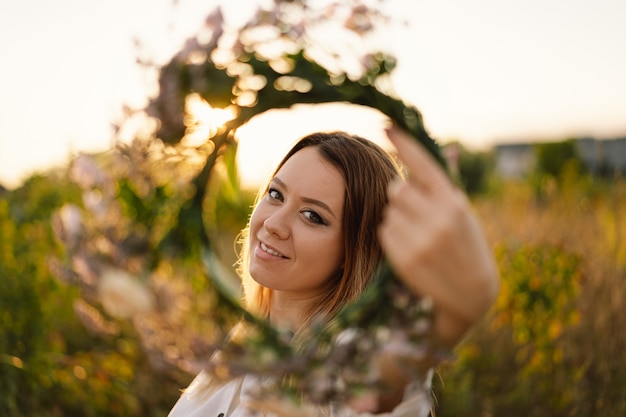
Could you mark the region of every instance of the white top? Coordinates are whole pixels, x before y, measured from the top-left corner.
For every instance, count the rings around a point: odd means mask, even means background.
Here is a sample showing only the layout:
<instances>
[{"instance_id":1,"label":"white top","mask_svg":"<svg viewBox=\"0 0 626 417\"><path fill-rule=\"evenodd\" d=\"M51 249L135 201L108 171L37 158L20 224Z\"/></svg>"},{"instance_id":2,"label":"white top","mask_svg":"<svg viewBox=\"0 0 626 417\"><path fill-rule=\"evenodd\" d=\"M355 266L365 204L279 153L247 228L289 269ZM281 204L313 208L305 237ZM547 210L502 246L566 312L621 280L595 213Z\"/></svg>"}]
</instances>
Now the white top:
<instances>
[{"instance_id":1,"label":"white top","mask_svg":"<svg viewBox=\"0 0 626 417\"><path fill-rule=\"evenodd\" d=\"M197 392L209 376L202 372L194 380L181 396L167 417L288 417L367 417L373 415L368 413L357 413L346 407L332 406L323 410L315 407L307 407L300 409L294 414L294 410L280 410L284 412L271 412L255 410L250 404L251 398L249 391L258 384L258 379L248 376L234 380L206 394ZM412 383L405 391L404 399L391 413L375 414L380 417L427 417L431 408L431 387L432 371L429 371L424 383Z\"/></svg>"}]
</instances>

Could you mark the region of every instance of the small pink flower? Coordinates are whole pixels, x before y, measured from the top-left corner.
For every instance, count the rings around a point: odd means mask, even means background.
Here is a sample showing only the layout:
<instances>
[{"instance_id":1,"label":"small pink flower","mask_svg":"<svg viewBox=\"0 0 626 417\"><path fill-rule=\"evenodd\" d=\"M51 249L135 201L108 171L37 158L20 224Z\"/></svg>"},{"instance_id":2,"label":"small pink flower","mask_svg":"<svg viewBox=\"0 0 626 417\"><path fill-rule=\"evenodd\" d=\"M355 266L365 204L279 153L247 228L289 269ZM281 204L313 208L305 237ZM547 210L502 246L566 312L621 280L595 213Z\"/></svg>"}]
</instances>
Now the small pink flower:
<instances>
[{"instance_id":1,"label":"small pink flower","mask_svg":"<svg viewBox=\"0 0 626 417\"><path fill-rule=\"evenodd\" d=\"M83 189L90 189L105 182L105 175L101 169L97 165L95 161L92 157L85 154L80 154L73 162L70 172L70 179L73 181Z\"/></svg>"},{"instance_id":2,"label":"small pink flower","mask_svg":"<svg viewBox=\"0 0 626 417\"><path fill-rule=\"evenodd\" d=\"M203 43L207 48L212 49L217 46L219 38L221 37L224 32L223 26L224 22L224 18L220 7L218 7L205 19L205 28L209 31L211 35L206 39L202 39Z\"/></svg>"}]
</instances>

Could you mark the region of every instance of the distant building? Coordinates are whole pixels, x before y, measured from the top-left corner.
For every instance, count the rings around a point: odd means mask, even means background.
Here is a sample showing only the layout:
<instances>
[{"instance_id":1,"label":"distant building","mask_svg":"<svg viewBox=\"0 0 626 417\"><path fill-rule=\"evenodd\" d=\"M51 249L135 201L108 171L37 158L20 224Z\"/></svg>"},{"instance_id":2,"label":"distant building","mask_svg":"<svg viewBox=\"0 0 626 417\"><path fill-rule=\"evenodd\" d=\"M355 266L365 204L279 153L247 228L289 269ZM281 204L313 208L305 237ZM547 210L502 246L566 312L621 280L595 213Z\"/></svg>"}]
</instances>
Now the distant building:
<instances>
[{"instance_id":1,"label":"distant building","mask_svg":"<svg viewBox=\"0 0 626 417\"><path fill-rule=\"evenodd\" d=\"M598 175L615 172L626 173L626 137L613 139L607 139L581 138L574 141L579 155L585 167L590 173ZM527 175L534 169L536 162L535 144L529 143L516 143L514 144L499 144L494 147L496 162L496 170L502 177L511 179L522 178Z\"/></svg>"},{"instance_id":2,"label":"distant building","mask_svg":"<svg viewBox=\"0 0 626 417\"><path fill-rule=\"evenodd\" d=\"M526 143L518 143L516 144L504 144L496 145L494 149L496 161L496 170L498 174L505 178L516 179L520 179L529 173L535 165L536 157L534 145Z\"/></svg>"},{"instance_id":3,"label":"distant building","mask_svg":"<svg viewBox=\"0 0 626 417\"><path fill-rule=\"evenodd\" d=\"M626 138L600 140L596 140L591 138L585 138L576 141L577 148L580 156L588 170L595 174L616 172L626 173Z\"/></svg>"}]
</instances>

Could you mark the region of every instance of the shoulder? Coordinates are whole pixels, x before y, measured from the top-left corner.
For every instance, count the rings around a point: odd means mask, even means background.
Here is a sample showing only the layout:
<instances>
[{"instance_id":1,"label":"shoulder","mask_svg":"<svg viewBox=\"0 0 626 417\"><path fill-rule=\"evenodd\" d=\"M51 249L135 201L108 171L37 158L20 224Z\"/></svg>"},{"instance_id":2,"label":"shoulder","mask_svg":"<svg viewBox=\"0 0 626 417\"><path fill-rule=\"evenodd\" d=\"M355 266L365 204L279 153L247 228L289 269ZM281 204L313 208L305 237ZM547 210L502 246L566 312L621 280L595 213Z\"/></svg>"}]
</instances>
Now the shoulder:
<instances>
[{"instance_id":1,"label":"shoulder","mask_svg":"<svg viewBox=\"0 0 626 417\"><path fill-rule=\"evenodd\" d=\"M224 384L213 381L207 373L201 372L192 382L183 393L167 417L194 417L219 415L220 410L226 411L232 408L233 405L239 401L239 394L242 383L242 379L235 379Z\"/></svg>"},{"instance_id":2,"label":"shoulder","mask_svg":"<svg viewBox=\"0 0 626 417\"><path fill-rule=\"evenodd\" d=\"M435 370L431 369L427 371L424 379L414 381L406 387L404 398L402 402L396 407L390 415L392 417L424 417L429 416L432 406L432 377Z\"/></svg>"}]
</instances>

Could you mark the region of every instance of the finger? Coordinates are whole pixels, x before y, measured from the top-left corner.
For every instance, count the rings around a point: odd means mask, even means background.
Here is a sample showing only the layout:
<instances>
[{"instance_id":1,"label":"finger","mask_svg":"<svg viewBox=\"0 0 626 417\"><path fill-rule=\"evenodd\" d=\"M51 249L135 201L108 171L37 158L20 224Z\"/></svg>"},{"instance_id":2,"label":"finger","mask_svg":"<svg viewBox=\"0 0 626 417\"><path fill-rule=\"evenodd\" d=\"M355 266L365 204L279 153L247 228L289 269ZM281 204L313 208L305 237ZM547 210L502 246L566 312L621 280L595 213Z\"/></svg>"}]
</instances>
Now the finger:
<instances>
[{"instance_id":1,"label":"finger","mask_svg":"<svg viewBox=\"0 0 626 417\"><path fill-rule=\"evenodd\" d=\"M382 221L380 226L390 231L390 235L395 235L398 241L418 242L423 234L428 231L429 226L426 222L427 218L423 216L415 216L414 213L408 212L404 209L394 205L390 205L385 210Z\"/></svg>"},{"instance_id":2,"label":"finger","mask_svg":"<svg viewBox=\"0 0 626 417\"><path fill-rule=\"evenodd\" d=\"M431 156L427 153L425 149L400 128L395 125L386 129L387 135L398 151L398 155L409 172L409 180L419 186L429 189L436 189L442 187L449 187L450 183L445 173L437 164Z\"/></svg>"},{"instance_id":3,"label":"finger","mask_svg":"<svg viewBox=\"0 0 626 417\"><path fill-rule=\"evenodd\" d=\"M419 217L425 214L428 215L429 210L433 209L432 207L435 202L433 197L427 197L421 189L414 186L403 180L397 179L390 183L388 190L388 200L390 206L394 206L406 212Z\"/></svg>"},{"instance_id":4,"label":"finger","mask_svg":"<svg viewBox=\"0 0 626 417\"><path fill-rule=\"evenodd\" d=\"M444 308L451 311L456 311L461 303L455 301L463 298L458 294L459 290L449 279L450 272L459 275L459 270L444 257L438 256L438 251L429 244L427 233L425 237L422 231L412 229L400 223L393 222L382 226L378 229L378 235L386 257L397 276L415 296L428 296L432 298L437 308ZM418 242L415 236L421 236Z\"/></svg>"},{"instance_id":5,"label":"finger","mask_svg":"<svg viewBox=\"0 0 626 417\"><path fill-rule=\"evenodd\" d=\"M441 255L448 249L455 247L454 242L449 242L441 237L451 234L445 231L440 233L440 220L431 217L423 216L416 217L412 214L394 205L390 205L385 210L383 221L378 230L379 239L384 252L391 265L405 283L421 293L433 284L428 282L432 274L439 276L448 276L451 266L447 255ZM437 290L431 289L425 292L438 299L442 297ZM442 281L435 285L443 285Z\"/></svg>"},{"instance_id":6,"label":"finger","mask_svg":"<svg viewBox=\"0 0 626 417\"><path fill-rule=\"evenodd\" d=\"M428 295L434 300L437 307L465 321L470 321L482 314L481 306L483 301L481 296L473 300L465 295L473 293L475 285L484 286L483 282L494 275L495 265L491 262L476 268L476 259L486 259L490 258L488 246L473 238L467 239L463 235L472 234L476 226L473 222L458 224L451 229L449 227L441 229L441 225L426 218L418 223L396 207L388 207L383 221L378 229L378 237L386 257L397 275L415 295ZM461 235L451 238L451 230L457 231Z\"/></svg>"},{"instance_id":7,"label":"finger","mask_svg":"<svg viewBox=\"0 0 626 417\"><path fill-rule=\"evenodd\" d=\"M353 397L348 400L348 406L353 410L360 413L373 412L378 408L379 404L379 395L376 391L368 390Z\"/></svg>"},{"instance_id":8,"label":"finger","mask_svg":"<svg viewBox=\"0 0 626 417\"><path fill-rule=\"evenodd\" d=\"M415 255L420 253L427 244L428 234L429 234L428 225L422 222L417 222L401 210L395 207L389 207L385 210L384 219L378 229L378 236L385 254L394 268L399 268L403 272L411 270L415 265L417 257Z\"/></svg>"}]
</instances>

